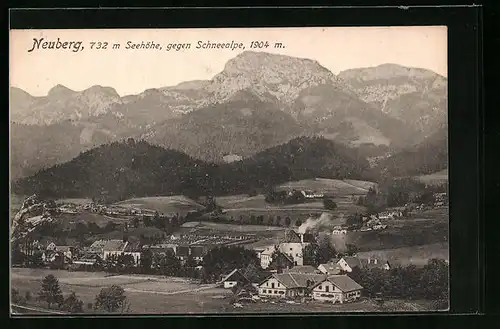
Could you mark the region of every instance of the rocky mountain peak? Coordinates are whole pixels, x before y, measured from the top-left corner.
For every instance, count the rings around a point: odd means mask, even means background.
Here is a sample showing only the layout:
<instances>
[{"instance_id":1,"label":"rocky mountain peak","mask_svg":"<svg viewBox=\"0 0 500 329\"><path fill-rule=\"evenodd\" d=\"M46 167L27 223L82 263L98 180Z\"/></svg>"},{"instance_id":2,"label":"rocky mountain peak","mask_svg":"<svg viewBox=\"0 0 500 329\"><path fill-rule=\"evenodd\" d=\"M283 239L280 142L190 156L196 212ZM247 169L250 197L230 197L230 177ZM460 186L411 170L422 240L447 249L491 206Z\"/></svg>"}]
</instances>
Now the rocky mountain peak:
<instances>
[{"instance_id":1,"label":"rocky mountain peak","mask_svg":"<svg viewBox=\"0 0 500 329\"><path fill-rule=\"evenodd\" d=\"M60 84L57 84L57 85L53 87L49 90L48 95L50 97L67 97L72 95L76 92Z\"/></svg>"},{"instance_id":2,"label":"rocky mountain peak","mask_svg":"<svg viewBox=\"0 0 500 329\"><path fill-rule=\"evenodd\" d=\"M367 82L367 81L387 79L403 78L418 79L433 79L440 78L445 79L445 78L430 70L403 66L398 64L388 63L376 66L363 68L349 69L339 73L340 77L347 80L354 79Z\"/></svg>"},{"instance_id":3,"label":"rocky mountain peak","mask_svg":"<svg viewBox=\"0 0 500 329\"><path fill-rule=\"evenodd\" d=\"M311 86L322 84L331 84L334 88L347 92L352 92L351 88L326 68L320 65L317 61L263 52L245 51L227 62L224 70L215 76L210 87L213 95L209 101L215 103L220 103L230 98L232 94L238 91L250 88L260 95L271 94L284 104L291 104L296 98L300 91Z\"/></svg>"},{"instance_id":4,"label":"rocky mountain peak","mask_svg":"<svg viewBox=\"0 0 500 329\"><path fill-rule=\"evenodd\" d=\"M115 98L120 98L120 96L114 88L97 85L93 85L82 92L84 94L92 94L92 93L96 94L100 94L104 96Z\"/></svg>"}]
</instances>

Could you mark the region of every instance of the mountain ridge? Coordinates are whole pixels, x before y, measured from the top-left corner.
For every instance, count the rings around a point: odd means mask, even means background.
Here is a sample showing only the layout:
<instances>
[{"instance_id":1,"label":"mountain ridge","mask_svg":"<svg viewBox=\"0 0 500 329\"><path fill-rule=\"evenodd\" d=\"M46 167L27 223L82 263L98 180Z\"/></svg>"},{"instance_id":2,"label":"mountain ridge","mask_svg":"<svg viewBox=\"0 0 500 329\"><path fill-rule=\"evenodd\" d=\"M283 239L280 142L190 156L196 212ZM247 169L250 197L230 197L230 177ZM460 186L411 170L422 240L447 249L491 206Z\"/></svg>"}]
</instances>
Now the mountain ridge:
<instances>
[{"instance_id":1,"label":"mountain ridge","mask_svg":"<svg viewBox=\"0 0 500 329\"><path fill-rule=\"evenodd\" d=\"M34 194L51 197L94 197L105 193L113 199L147 196L177 194L191 195L196 194L208 194L220 195L245 192L254 187L264 188L276 183L280 183L291 180L324 176L328 178L365 178L370 175L368 162L354 151L322 138L299 137L288 142L261 152L241 161L216 165L197 160L181 152L162 148L143 141L128 140L100 146L82 153L72 160L41 171L30 177L17 180L12 187L14 193L29 195Z\"/></svg>"}]
</instances>

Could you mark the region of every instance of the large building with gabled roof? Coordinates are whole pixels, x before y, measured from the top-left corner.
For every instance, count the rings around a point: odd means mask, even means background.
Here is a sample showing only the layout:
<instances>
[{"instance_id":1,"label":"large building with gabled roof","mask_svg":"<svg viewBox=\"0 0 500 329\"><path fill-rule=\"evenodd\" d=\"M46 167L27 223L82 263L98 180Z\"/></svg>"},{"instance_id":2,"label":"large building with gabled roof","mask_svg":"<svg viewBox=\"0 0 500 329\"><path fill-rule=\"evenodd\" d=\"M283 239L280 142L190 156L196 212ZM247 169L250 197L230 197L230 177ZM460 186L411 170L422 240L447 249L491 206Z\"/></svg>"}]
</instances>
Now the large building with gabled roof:
<instances>
[{"instance_id":1,"label":"large building with gabled roof","mask_svg":"<svg viewBox=\"0 0 500 329\"><path fill-rule=\"evenodd\" d=\"M326 277L322 280L316 283L312 288L312 295L313 299L318 300L326 301L334 303L341 303L354 301L360 298L363 287L346 275L334 275Z\"/></svg>"}]
</instances>

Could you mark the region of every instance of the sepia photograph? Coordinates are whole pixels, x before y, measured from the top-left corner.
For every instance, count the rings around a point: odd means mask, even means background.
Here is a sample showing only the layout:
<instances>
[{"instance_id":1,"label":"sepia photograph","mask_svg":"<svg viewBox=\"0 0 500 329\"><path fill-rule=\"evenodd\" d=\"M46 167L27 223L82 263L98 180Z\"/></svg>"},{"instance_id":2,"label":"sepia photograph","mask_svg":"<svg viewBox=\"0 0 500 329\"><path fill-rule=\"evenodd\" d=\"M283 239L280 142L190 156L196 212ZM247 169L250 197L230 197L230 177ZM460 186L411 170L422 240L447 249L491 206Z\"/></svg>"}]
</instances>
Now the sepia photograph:
<instances>
[{"instance_id":1,"label":"sepia photograph","mask_svg":"<svg viewBox=\"0 0 500 329\"><path fill-rule=\"evenodd\" d=\"M449 307L448 110L448 32L446 26L389 26L383 27L221 28L174 29L11 29L9 35L10 303L11 315L174 315L380 313L405 313L447 311Z\"/></svg>"}]
</instances>

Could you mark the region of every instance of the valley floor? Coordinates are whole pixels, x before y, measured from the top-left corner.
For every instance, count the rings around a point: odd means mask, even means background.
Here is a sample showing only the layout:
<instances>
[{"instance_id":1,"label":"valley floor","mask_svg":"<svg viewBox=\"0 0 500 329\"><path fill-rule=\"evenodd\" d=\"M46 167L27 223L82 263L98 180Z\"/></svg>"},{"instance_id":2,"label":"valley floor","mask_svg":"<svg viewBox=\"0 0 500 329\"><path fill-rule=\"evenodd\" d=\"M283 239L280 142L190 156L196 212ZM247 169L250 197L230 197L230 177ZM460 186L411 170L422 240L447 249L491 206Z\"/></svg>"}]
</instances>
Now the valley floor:
<instances>
[{"instance_id":1,"label":"valley floor","mask_svg":"<svg viewBox=\"0 0 500 329\"><path fill-rule=\"evenodd\" d=\"M14 307L14 311L25 314L44 313L40 310L46 309L46 305L35 300L37 292L40 288L42 278L49 274L55 275L59 280L62 291L65 296L73 292L84 302L85 313L95 313L87 308L87 304L94 302L96 296L102 288L114 284L119 284L125 289L125 293L130 303L129 313L136 314L179 314L188 313L197 314L250 313L299 313L320 312L324 313L337 312L420 312L432 309L432 303L428 301L387 300L382 305L371 299L363 299L357 302L335 305L319 302L289 304L276 301L261 302L243 304L241 308L236 308L228 301L232 293L229 289L218 288L213 285L203 285L181 278L167 278L159 276L126 275L114 276L108 276L104 273L72 272L57 270L14 268L11 271L11 287L18 290L22 296L29 290L33 297L24 309Z\"/></svg>"}]
</instances>

